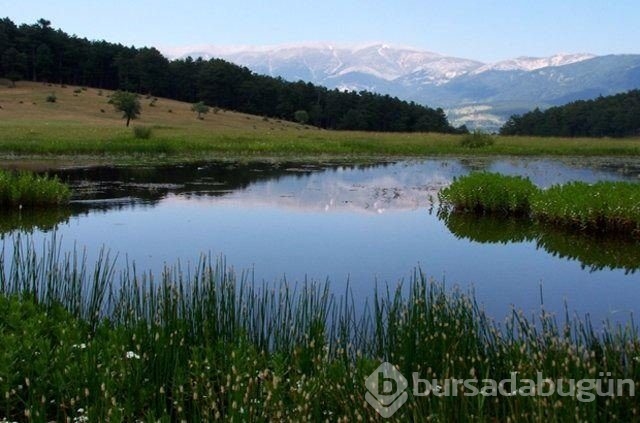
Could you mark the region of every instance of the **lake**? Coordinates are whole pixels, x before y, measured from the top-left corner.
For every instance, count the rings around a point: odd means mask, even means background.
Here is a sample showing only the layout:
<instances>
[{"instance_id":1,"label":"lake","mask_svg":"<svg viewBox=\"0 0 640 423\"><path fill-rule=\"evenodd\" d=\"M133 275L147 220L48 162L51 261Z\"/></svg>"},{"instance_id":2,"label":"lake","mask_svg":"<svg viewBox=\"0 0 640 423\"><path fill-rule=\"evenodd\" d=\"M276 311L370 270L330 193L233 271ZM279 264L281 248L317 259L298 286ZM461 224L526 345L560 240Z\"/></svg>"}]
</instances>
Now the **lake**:
<instances>
[{"instance_id":1,"label":"lake","mask_svg":"<svg viewBox=\"0 0 640 423\"><path fill-rule=\"evenodd\" d=\"M640 181L640 160L620 159L434 159L389 161L366 165L278 163L249 163L210 162L173 166L103 167L61 169L51 172L72 185L75 197L69 210L5 214L0 227L7 254L16 235L31 237L37 245L55 238L65 250L86 249L90 265L103 246L116 255L120 269L134 263L138 271L151 270L158 275L165 265L193 266L202 254L224 257L228 265L259 282L329 281L336 294L343 294L347 282L360 306L373 295L374 286L408 281L417 269L450 287L472 288L478 301L490 315L500 320L515 306L529 315L538 311L541 305L563 317L565 301L571 314L589 314L596 324L605 319L623 323L640 310L640 246L638 242L587 237L510 220L483 219L438 215L437 193L455 177L480 169L528 177L541 188L574 180L588 181L615 180Z\"/></svg>"}]
</instances>

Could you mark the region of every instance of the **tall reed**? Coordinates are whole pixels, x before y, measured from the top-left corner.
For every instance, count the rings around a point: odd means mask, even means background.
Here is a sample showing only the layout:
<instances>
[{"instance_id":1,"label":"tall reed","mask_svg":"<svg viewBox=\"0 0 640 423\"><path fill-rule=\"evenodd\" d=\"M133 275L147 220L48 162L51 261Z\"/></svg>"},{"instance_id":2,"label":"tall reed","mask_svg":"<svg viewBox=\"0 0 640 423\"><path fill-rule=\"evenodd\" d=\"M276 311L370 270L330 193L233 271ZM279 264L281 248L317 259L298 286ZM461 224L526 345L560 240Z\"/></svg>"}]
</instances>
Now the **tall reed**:
<instances>
[{"instance_id":1,"label":"tall reed","mask_svg":"<svg viewBox=\"0 0 640 423\"><path fill-rule=\"evenodd\" d=\"M25 238L5 246L0 263L0 394L0 416L11 420L58 421L194 421L338 421L379 420L375 410L366 403L364 380L384 359L393 362L411 381L411 373L442 382L449 378L504 378L517 371L520 377L535 377L537 370L552 378L597 378L599 372L610 372L612 378L631 378L640 382L640 343L636 326L618 327L608 325L599 333L588 320L558 318L543 311L535 320L515 311L501 324L488 318L470 294L429 279L417 270L407 286L380 286L365 308L357 307L349 290L338 297L327 283L259 284L230 270L223 260L203 256L198 266L184 268L178 265L166 269L160 276L137 272L132 265L117 273L115 259L104 250L91 268L80 252L63 252L55 239L41 249ZM451 396L416 396L409 390L409 400L390 421L499 421L638 420L637 400L627 395L597 398L591 403L582 403L574 396L535 397Z\"/></svg>"}]
</instances>

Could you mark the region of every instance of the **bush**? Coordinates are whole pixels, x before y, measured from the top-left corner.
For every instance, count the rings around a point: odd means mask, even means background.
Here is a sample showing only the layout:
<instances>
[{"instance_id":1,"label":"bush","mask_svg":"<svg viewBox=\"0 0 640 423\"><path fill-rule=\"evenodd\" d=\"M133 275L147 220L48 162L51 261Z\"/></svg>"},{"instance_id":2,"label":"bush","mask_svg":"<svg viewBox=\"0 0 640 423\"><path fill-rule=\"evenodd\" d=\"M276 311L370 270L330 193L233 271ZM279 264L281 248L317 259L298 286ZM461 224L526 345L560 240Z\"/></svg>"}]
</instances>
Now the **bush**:
<instances>
[{"instance_id":1,"label":"bush","mask_svg":"<svg viewBox=\"0 0 640 423\"><path fill-rule=\"evenodd\" d=\"M152 134L152 129L149 127L141 126L137 126L133 128L134 137L137 139L148 139L150 138Z\"/></svg>"},{"instance_id":2,"label":"bush","mask_svg":"<svg viewBox=\"0 0 640 423\"><path fill-rule=\"evenodd\" d=\"M46 98L46 102L53 103L55 103L57 101L57 97L56 97L55 93L50 93Z\"/></svg>"},{"instance_id":3,"label":"bush","mask_svg":"<svg viewBox=\"0 0 640 423\"><path fill-rule=\"evenodd\" d=\"M480 148L490 146L494 144L495 140L493 136L478 130L475 131L464 136L460 142L460 147L473 148Z\"/></svg>"},{"instance_id":4,"label":"bush","mask_svg":"<svg viewBox=\"0 0 640 423\"><path fill-rule=\"evenodd\" d=\"M82 93L82 89L78 88L79 89L74 89L73 93L75 94L79 94Z\"/></svg>"},{"instance_id":5,"label":"bush","mask_svg":"<svg viewBox=\"0 0 640 423\"><path fill-rule=\"evenodd\" d=\"M309 115L307 111L305 110L299 110L294 113L294 117L295 121L301 124L306 124L309 120Z\"/></svg>"}]
</instances>

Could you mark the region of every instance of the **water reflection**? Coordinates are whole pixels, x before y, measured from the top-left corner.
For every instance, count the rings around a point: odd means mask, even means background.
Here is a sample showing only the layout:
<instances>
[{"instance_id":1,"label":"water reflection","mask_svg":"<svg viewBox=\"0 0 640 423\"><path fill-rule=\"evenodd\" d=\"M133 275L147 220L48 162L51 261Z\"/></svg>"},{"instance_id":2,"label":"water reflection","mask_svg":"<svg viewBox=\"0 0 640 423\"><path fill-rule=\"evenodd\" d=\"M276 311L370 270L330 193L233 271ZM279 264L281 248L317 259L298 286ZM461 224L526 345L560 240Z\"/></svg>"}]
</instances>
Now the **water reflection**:
<instances>
[{"instance_id":1,"label":"water reflection","mask_svg":"<svg viewBox=\"0 0 640 423\"><path fill-rule=\"evenodd\" d=\"M640 267L640 243L627 239L616 237L597 236L573 232L521 219L442 212L439 217L456 237L480 243L498 243L505 244L532 241L536 243L537 247L556 257L579 261L583 267L592 271L607 269L623 269L627 273L635 273Z\"/></svg>"},{"instance_id":2,"label":"water reflection","mask_svg":"<svg viewBox=\"0 0 640 423\"><path fill-rule=\"evenodd\" d=\"M24 218L5 227L13 233L32 232L35 244L51 240L54 227L65 251L86 247L90 264L103 246L121 258L119 266L135 262L137 268L160 274L165 265L194 263L202 253L225 256L229 265L240 271L249 270L256 281L330 280L338 293L343 292L343 283L348 280L356 298L371 297L375 284L408 279L416 265L433 278L466 287L473 285L478 300L492 316L504 316L514 305L527 311L538 310L540 285L544 283L545 305L549 310L563 310L566 300L580 315L588 311L597 322L608 318L624 322L628 312L638 313L638 245L611 240L591 240L521 224L517 221L479 222L450 219L444 222L428 209L437 207L437 191L456 177L478 169L529 177L538 187L570 181L639 180L640 159L577 160L476 158L472 159L440 158L361 165L281 163L203 163L179 166L105 167L51 171L75 187L73 202L57 224L35 223L30 226Z\"/></svg>"},{"instance_id":3,"label":"water reflection","mask_svg":"<svg viewBox=\"0 0 640 423\"><path fill-rule=\"evenodd\" d=\"M36 231L50 231L55 229L60 225L67 224L72 214L71 208L53 208L55 209L25 210L4 211L0 213L0 236L4 237L6 233L17 231L30 234Z\"/></svg>"},{"instance_id":4,"label":"water reflection","mask_svg":"<svg viewBox=\"0 0 640 423\"><path fill-rule=\"evenodd\" d=\"M411 210L432 205L436 199L438 190L450 182L454 174L460 173L460 166L450 166L445 160L418 167L404 163L385 162L365 165L323 164L304 165L295 163L206 163L176 166L162 166L141 168L107 167L63 170L55 173L74 188L74 207L81 209L93 207L104 209L113 206L119 207L122 203L154 205L177 196L191 200L202 198L215 198L222 204L259 207L264 206L274 206L300 211L352 211L382 213L389 210Z\"/></svg>"}]
</instances>

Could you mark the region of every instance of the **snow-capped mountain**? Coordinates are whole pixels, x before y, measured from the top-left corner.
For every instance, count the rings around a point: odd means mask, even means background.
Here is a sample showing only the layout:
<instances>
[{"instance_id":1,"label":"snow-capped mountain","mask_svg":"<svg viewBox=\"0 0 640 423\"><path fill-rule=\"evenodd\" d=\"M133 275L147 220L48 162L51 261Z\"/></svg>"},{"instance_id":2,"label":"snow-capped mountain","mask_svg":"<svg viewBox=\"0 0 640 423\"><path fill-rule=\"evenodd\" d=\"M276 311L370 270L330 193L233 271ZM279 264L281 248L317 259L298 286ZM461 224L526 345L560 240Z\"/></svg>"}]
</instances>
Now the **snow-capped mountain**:
<instances>
[{"instance_id":1,"label":"snow-capped mountain","mask_svg":"<svg viewBox=\"0 0 640 423\"><path fill-rule=\"evenodd\" d=\"M477 61L444 56L440 54L403 47L394 47L384 44L373 44L353 47L337 46L329 44L278 46L272 48L258 47L221 48L216 46L202 47L190 51L186 49L177 49L170 52L169 57L201 57L205 58L218 57L249 68L259 73L282 77L289 80L303 80L326 85L333 88L343 85L342 79L354 74L364 75L385 81L390 82L412 73L421 71L429 74L431 83L442 84L455 77L469 72L485 64ZM362 89L370 88L363 84Z\"/></svg>"},{"instance_id":2,"label":"snow-capped mountain","mask_svg":"<svg viewBox=\"0 0 640 423\"><path fill-rule=\"evenodd\" d=\"M247 67L255 72L295 81L301 80L341 90L364 90L391 95L446 110L452 123L483 127L490 130L498 128L511 114L524 112L539 107L543 108L579 99L587 99L640 87L640 55L621 55L599 56L585 53L575 54L559 54L544 58L523 57L492 63L487 63L404 47L399 47L379 43L359 46L343 46L328 44L291 45L270 47L239 47L235 48L210 46L165 50L165 54L171 58L193 57L220 58Z\"/></svg>"},{"instance_id":3,"label":"snow-capped mountain","mask_svg":"<svg viewBox=\"0 0 640 423\"><path fill-rule=\"evenodd\" d=\"M474 70L472 73L477 74L492 70L501 71L531 71L547 67L563 66L597 57L592 54L558 54L553 56L540 58L534 57L521 57L484 65Z\"/></svg>"}]
</instances>

